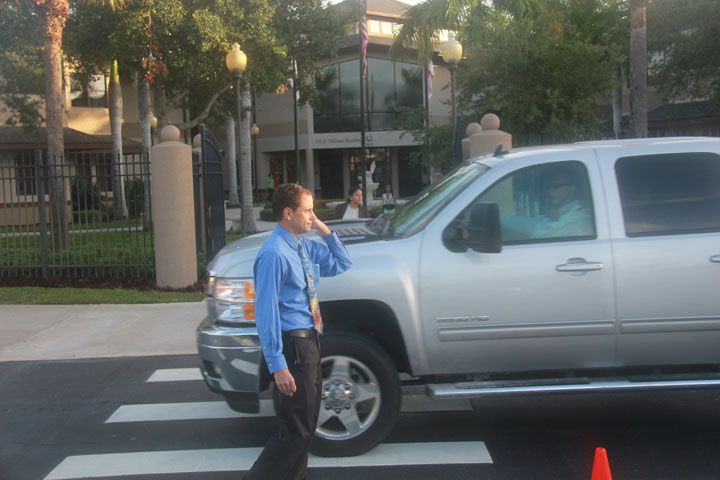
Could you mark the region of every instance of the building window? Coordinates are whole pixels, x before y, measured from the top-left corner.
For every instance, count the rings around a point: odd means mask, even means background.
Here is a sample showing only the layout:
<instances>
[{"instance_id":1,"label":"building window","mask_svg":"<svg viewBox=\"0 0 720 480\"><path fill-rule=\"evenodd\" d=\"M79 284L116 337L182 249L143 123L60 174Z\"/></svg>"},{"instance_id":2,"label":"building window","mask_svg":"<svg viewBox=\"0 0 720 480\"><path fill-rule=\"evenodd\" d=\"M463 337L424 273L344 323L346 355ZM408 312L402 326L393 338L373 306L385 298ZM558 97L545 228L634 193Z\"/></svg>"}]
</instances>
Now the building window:
<instances>
[{"instance_id":1,"label":"building window","mask_svg":"<svg viewBox=\"0 0 720 480\"><path fill-rule=\"evenodd\" d=\"M104 74L93 75L88 79L84 79L76 76L71 77L71 106L76 107L107 108L106 78Z\"/></svg>"},{"instance_id":2,"label":"building window","mask_svg":"<svg viewBox=\"0 0 720 480\"><path fill-rule=\"evenodd\" d=\"M365 86L364 98L366 118L365 130L372 131L399 129L396 123L397 117L395 106L414 108L422 104L422 69L414 64L374 58L368 58L368 76ZM324 78L316 85L321 93L315 105L315 133L325 133L355 131L361 130L360 107L360 69L359 60L353 60L324 67Z\"/></svg>"},{"instance_id":3,"label":"building window","mask_svg":"<svg viewBox=\"0 0 720 480\"><path fill-rule=\"evenodd\" d=\"M36 195L36 184L35 179L36 175L34 159L32 155L28 154L18 153L15 155L16 177L16 191L17 195Z\"/></svg>"}]
</instances>

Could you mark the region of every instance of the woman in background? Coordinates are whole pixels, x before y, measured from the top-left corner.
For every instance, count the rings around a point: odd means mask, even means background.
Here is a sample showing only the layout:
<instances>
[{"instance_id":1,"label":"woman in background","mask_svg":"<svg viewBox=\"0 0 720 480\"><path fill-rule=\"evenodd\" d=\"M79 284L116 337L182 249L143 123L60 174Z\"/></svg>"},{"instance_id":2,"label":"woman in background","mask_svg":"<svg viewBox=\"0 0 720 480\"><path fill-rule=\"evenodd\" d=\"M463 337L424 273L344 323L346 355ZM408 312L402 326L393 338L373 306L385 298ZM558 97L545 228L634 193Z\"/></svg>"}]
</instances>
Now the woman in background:
<instances>
[{"instance_id":1,"label":"woman in background","mask_svg":"<svg viewBox=\"0 0 720 480\"><path fill-rule=\"evenodd\" d=\"M362 205L363 197L362 189L358 187L353 187L348 194L348 200L344 203L337 206L335 212L335 219L347 219L370 218L369 212L366 206Z\"/></svg>"},{"instance_id":2,"label":"woman in background","mask_svg":"<svg viewBox=\"0 0 720 480\"><path fill-rule=\"evenodd\" d=\"M392 192L391 185L387 184L385 187L385 191L382 196L383 212L385 214L394 214L397 204Z\"/></svg>"}]
</instances>

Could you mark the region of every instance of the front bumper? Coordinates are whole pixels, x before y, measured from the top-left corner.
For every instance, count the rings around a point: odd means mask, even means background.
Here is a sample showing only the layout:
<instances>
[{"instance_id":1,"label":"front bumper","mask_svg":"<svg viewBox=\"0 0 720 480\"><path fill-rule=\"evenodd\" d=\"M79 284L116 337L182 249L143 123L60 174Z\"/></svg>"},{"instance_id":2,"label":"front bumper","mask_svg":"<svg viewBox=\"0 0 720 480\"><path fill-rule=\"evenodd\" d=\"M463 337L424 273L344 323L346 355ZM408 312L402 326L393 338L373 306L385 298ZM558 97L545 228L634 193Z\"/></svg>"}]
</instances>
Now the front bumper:
<instances>
[{"instance_id":1,"label":"front bumper","mask_svg":"<svg viewBox=\"0 0 720 480\"><path fill-rule=\"evenodd\" d=\"M201 369L205 382L212 391L224 396L232 408L248 413L257 413L259 409L259 394L267 385L267 370L264 364L259 337L255 328L236 328L213 325L207 316L196 329L198 353L201 359Z\"/></svg>"}]
</instances>

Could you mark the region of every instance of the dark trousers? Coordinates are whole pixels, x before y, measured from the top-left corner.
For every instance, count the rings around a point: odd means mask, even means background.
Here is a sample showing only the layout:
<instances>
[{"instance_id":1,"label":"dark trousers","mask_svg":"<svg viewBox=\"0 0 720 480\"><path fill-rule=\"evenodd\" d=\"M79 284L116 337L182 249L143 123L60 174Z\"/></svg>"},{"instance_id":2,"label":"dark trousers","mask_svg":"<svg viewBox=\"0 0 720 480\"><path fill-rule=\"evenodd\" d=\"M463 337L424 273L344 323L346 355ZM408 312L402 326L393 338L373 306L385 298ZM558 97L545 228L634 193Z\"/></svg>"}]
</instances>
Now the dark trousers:
<instances>
[{"instance_id":1,"label":"dark trousers","mask_svg":"<svg viewBox=\"0 0 720 480\"><path fill-rule=\"evenodd\" d=\"M294 337L283 335L283 352L290 372L294 378L297 390L291 397L280 394L281 398L277 414L280 421L280 429L271 438L249 472L245 475L245 480L302 480L306 478L309 447L317 424L320 404L322 383L322 373L320 367L320 350L318 337L314 334L309 337Z\"/></svg>"}]
</instances>

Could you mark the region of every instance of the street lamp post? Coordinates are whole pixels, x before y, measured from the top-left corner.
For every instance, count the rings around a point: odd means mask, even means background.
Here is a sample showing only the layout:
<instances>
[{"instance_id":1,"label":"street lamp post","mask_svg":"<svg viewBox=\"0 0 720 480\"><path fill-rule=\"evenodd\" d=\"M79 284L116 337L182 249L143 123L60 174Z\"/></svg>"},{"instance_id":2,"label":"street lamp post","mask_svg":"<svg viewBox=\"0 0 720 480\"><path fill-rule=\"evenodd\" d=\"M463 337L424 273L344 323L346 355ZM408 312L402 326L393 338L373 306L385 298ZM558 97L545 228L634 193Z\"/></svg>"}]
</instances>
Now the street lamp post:
<instances>
[{"instance_id":1,"label":"street lamp post","mask_svg":"<svg viewBox=\"0 0 720 480\"><path fill-rule=\"evenodd\" d=\"M156 116L155 115L151 113L150 121L151 131L151 145L153 145L154 141L154 137L157 133L158 120Z\"/></svg>"},{"instance_id":2,"label":"street lamp post","mask_svg":"<svg viewBox=\"0 0 720 480\"><path fill-rule=\"evenodd\" d=\"M252 172L253 180L253 184L255 187L255 199L259 202L258 192L257 165L256 140L257 135L258 135L260 130L257 124L254 122L250 128L250 132L252 136L252 149L253 167Z\"/></svg>"},{"instance_id":3,"label":"street lamp post","mask_svg":"<svg viewBox=\"0 0 720 480\"><path fill-rule=\"evenodd\" d=\"M232 45L232 50L226 56L226 65L228 69L232 74L235 81L237 112L237 130L236 153L236 164L240 166L241 118L241 114L242 110L241 105L240 82L243 73L247 63L247 58L244 52L240 48L237 42ZM242 216L241 225L241 232L244 236L246 232L245 226L246 222L247 208L245 200L242 194L243 178L242 168L240 167L240 183L241 195L240 200Z\"/></svg>"},{"instance_id":4,"label":"street lamp post","mask_svg":"<svg viewBox=\"0 0 720 480\"><path fill-rule=\"evenodd\" d=\"M455 161L456 152L455 149L457 131L455 88L455 71L458 63L462 57L462 46L455 38L454 32L449 32L448 39L441 47L441 54L448 67L450 72L451 88L451 115L452 137L452 143L453 161Z\"/></svg>"}]
</instances>

